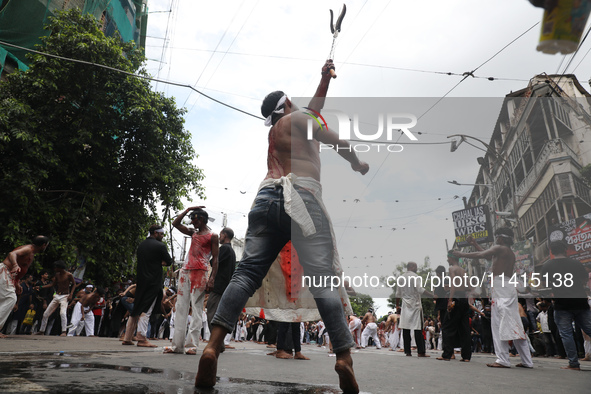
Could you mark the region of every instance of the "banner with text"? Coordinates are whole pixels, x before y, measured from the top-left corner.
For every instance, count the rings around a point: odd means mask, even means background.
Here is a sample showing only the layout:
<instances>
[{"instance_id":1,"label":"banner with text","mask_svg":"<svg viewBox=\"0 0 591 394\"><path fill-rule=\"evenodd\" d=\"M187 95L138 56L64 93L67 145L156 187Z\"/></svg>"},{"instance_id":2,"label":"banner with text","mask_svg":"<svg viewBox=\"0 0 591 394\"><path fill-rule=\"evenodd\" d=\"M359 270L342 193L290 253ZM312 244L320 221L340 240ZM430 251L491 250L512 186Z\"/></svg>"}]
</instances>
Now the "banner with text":
<instances>
[{"instance_id":1,"label":"banner with text","mask_svg":"<svg viewBox=\"0 0 591 394\"><path fill-rule=\"evenodd\" d=\"M548 237L549 242L562 240L568 243L567 256L578 260L584 263L591 262L591 214L588 214L581 217L549 226Z\"/></svg>"},{"instance_id":2,"label":"banner with text","mask_svg":"<svg viewBox=\"0 0 591 394\"><path fill-rule=\"evenodd\" d=\"M460 247L469 245L467 241L468 236L471 236L479 243L493 242L493 235L488 206L486 205L478 206L458 211L452 212L452 218L454 223L455 237L456 244Z\"/></svg>"}]
</instances>

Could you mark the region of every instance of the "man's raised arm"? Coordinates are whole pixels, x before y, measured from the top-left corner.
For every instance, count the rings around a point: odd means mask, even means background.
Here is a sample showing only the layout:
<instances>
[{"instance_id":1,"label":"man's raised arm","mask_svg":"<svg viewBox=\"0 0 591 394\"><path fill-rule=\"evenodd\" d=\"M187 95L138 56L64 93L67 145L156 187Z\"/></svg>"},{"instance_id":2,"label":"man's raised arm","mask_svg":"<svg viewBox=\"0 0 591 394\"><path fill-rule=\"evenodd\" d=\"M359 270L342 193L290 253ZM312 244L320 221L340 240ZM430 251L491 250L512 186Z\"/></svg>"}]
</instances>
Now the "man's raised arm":
<instances>
[{"instance_id":1,"label":"man's raised arm","mask_svg":"<svg viewBox=\"0 0 591 394\"><path fill-rule=\"evenodd\" d=\"M351 167L354 171L359 172L364 176L369 170L369 166L367 163L360 161L353 149L351 147L348 141L340 140L337 133L330 129L323 129L316 133L315 139L327 145L330 145L337 153L351 164Z\"/></svg>"},{"instance_id":2,"label":"man's raised arm","mask_svg":"<svg viewBox=\"0 0 591 394\"><path fill-rule=\"evenodd\" d=\"M330 69L334 70L335 68L333 63L331 59L328 59L322 68L321 75L321 79L314 96L311 100L308 106L311 109L315 111L320 112L324 106L326 94L331 80Z\"/></svg>"}]
</instances>

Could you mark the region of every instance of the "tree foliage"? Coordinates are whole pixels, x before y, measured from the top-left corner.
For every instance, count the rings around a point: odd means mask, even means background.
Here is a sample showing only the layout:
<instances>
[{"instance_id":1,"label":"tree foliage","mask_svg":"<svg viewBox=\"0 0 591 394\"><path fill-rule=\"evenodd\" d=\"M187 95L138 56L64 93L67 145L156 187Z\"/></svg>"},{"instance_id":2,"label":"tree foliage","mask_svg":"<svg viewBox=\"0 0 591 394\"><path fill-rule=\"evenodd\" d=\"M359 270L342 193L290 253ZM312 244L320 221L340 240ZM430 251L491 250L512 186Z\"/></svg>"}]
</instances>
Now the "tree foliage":
<instances>
[{"instance_id":1,"label":"tree foliage","mask_svg":"<svg viewBox=\"0 0 591 394\"><path fill-rule=\"evenodd\" d=\"M348 297L354 313L359 317L363 317L370 307L371 308L375 309L374 304L373 298L369 295L358 293L356 295Z\"/></svg>"},{"instance_id":2,"label":"tree foliage","mask_svg":"<svg viewBox=\"0 0 591 394\"><path fill-rule=\"evenodd\" d=\"M15 246L26 243L37 233L51 236L52 242L41 263L48 268L55 259L63 259L72 264L79 260L87 261L86 275L100 283L115 279L132 269L137 244L146 236L148 225L159 221L157 209L161 206L174 209L181 209L181 199L188 198L191 190L202 196L202 172L191 163L196 156L190 142L190 133L184 129L183 109L177 108L174 100L151 90L149 81L91 64L84 64L63 60L71 58L102 65L138 75L147 75L142 66L143 54L130 43L123 43L117 38L104 36L98 21L90 15L82 15L76 10L70 10L52 18L46 27L49 32L37 50L62 57L62 59L32 53L30 70L9 75L0 85L0 166L3 172L0 181L0 215L3 225L0 229L0 251L4 255Z\"/></svg>"}]
</instances>

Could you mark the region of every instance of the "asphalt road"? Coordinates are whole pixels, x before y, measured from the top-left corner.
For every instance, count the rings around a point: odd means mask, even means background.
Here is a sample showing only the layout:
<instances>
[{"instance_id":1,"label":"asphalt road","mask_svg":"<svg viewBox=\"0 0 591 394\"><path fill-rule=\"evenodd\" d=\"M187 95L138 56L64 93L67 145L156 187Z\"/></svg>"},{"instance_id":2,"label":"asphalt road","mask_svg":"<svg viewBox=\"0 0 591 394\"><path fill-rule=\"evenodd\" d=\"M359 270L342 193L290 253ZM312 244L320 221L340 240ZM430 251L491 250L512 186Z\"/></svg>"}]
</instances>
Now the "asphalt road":
<instances>
[{"instance_id":1,"label":"asphalt road","mask_svg":"<svg viewBox=\"0 0 591 394\"><path fill-rule=\"evenodd\" d=\"M337 376L333 369L335 358L329 356L327 350L313 345L303 345L302 352L312 360L280 360L266 355L270 351L265 346L248 342L234 344L236 349L230 349L221 355L218 367L218 382L214 390L195 391L194 380L200 350L195 355L162 354L162 347L169 345L168 341L154 341L161 347L152 349L124 346L115 338L34 336L11 336L0 340L0 393L42 392L51 393L173 393L178 394L202 392L209 393L339 393ZM561 366L567 365L566 360L534 358L535 369L512 368L508 369L487 368L485 364L494 361L494 355L474 354L471 363L436 361L439 352L427 351L431 358L405 357L404 353L369 348L353 351L354 367L359 385L363 393L536 393L591 393L591 362L582 362L582 371L560 370ZM519 358L513 358L513 366L519 362Z\"/></svg>"}]
</instances>

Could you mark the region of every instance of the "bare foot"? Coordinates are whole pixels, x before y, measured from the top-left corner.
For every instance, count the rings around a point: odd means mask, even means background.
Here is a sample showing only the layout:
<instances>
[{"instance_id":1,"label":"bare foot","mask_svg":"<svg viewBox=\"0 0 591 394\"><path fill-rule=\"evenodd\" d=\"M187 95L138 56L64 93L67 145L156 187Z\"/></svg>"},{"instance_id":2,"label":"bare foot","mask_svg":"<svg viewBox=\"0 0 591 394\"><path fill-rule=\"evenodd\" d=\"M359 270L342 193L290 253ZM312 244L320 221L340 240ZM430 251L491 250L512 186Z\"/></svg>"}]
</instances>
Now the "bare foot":
<instances>
[{"instance_id":1,"label":"bare foot","mask_svg":"<svg viewBox=\"0 0 591 394\"><path fill-rule=\"evenodd\" d=\"M165 354L174 354L176 353L172 347L164 347L163 352Z\"/></svg>"},{"instance_id":2,"label":"bare foot","mask_svg":"<svg viewBox=\"0 0 591 394\"><path fill-rule=\"evenodd\" d=\"M0 339L6 338L7 336L7 335L0 333Z\"/></svg>"},{"instance_id":3,"label":"bare foot","mask_svg":"<svg viewBox=\"0 0 591 394\"><path fill-rule=\"evenodd\" d=\"M138 341L137 346L140 347L147 347L154 348L158 346L156 345L155 345L146 340L141 340L143 341Z\"/></svg>"},{"instance_id":4,"label":"bare foot","mask_svg":"<svg viewBox=\"0 0 591 394\"><path fill-rule=\"evenodd\" d=\"M216 382L217 364L217 356L215 350L211 348L206 347L203 351L202 355L200 359L196 378L195 383L195 387L206 388L210 388L214 387Z\"/></svg>"},{"instance_id":5,"label":"bare foot","mask_svg":"<svg viewBox=\"0 0 591 394\"><path fill-rule=\"evenodd\" d=\"M572 367L569 365L570 366L561 367L561 369L574 370L579 370L580 372L580 367Z\"/></svg>"},{"instance_id":6,"label":"bare foot","mask_svg":"<svg viewBox=\"0 0 591 394\"><path fill-rule=\"evenodd\" d=\"M185 354L190 355L196 355L196 348L191 348L186 350Z\"/></svg>"},{"instance_id":7,"label":"bare foot","mask_svg":"<svg viewBox=\"0 0 591 394\"><path fill-rule=\"evenodd\" d=\"M305 356L300 352L296 352L294 356L294 359L303 360L311 360Z\"/></svg>"},{"instance_id":8,"label":"bare foot","mask_svg":"<svg viewBox=\"0 0 591 394\"><path fill-rule=\"evenodd\" d=\"M496 362L487 364L486 363L487 367L496 368L510 368L509 366L505 366L500 364Z\"/></svg>"},{"instance_id":9,"label":"bare foot","mask_svg":"<svg viewBox=\"0 0 591 394\"><path fill-rule=\"evenodd\" d=\"M233 346L227 345L226 344L225 349L235 349L235 347Z\"/></svg>"},{"instance_id":10,"label":"bare foot","mask_svg":"<svg viewBox=\"0 0 591 394\"><path fill-rule=\"evenodd\" d=\"M130 341L125 341L125 340L120 344L125 345L134 345L134 342Z\"/></svg>"},{"instance_id":11,"label":"bare foot","mask_svg":"<svg viewBox=\"0 0 591 394\"><path fill-rule=\"evenodd\" d=\"M350 393L355 394L359 393L359 388L357 383L355 377L353 369L353 361L351 357L350 350L346 350L337 354L337 358L335 366L335 370L339 376L339 386L346 394Z\"/></svg>"},{"instance_id":12,"label":"bare foot","mask_svg":"<svg viewBox=\"0 0 591 394\"><path fill-rule=\"evenodd\" d=\"M67 332L63 332L59 335L62 337L66 337L67 336Z\"/></svg>"},{"instance_id":13,"label":"bare foot","mask_svg":"<svg viewBox=\"0 0 591 394\"><path fill-rule=\"evenodd\" d=\"M287 353L287 352L281 349L278 349L275 355L276 358L283 359L292 359L293 357L294 356L290 353Z\"/></svg>"},{"instance_id":14,"label":"bare foot","mask_svg":"<svg viewBox=\"0 0 591 394\"><path fill-rule=\"evenodd\" d=\"M274 356L276 355L277 351L272 351L274 352L267 353L267 355L275 357Z\"/></svg>"}]
</instances>

